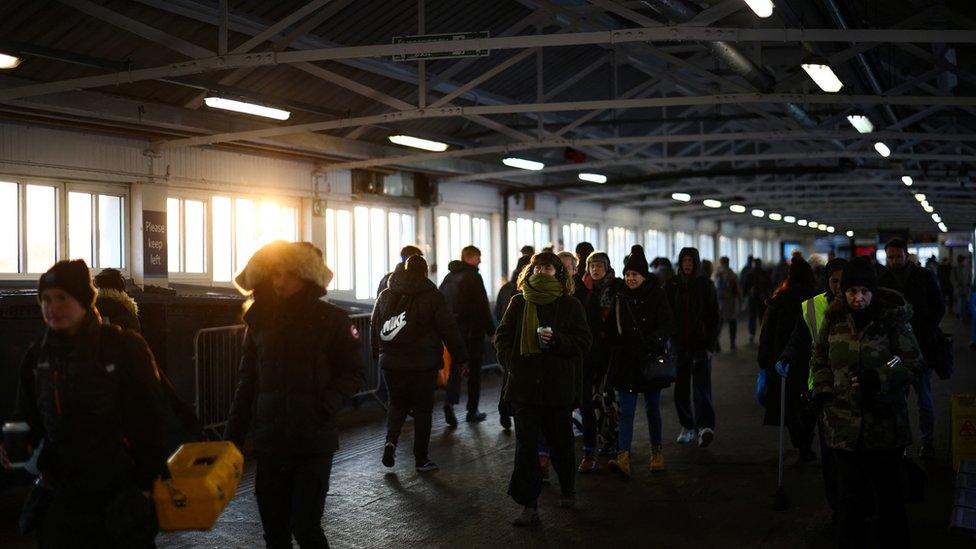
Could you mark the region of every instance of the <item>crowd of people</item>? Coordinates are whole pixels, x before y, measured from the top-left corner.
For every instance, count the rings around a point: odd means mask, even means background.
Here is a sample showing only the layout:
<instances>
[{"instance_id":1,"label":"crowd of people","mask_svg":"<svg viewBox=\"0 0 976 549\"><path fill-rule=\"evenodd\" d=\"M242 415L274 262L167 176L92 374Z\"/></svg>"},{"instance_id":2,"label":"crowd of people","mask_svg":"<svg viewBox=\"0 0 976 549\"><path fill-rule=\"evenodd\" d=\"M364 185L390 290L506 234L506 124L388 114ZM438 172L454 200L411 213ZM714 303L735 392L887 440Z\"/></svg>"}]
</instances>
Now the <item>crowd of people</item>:
<instances>
[{"instance_id":1,"label":"crowd of people","mask_svg":"<svg viewBox=\"0 0 976 549\"><path fill-rule=\"evenodd\" d=\"M948 304L968 300L971 279L957 279L950 294L940 282L943 274L910 262L905 240L887 242L885 267L866 258L822 260L796 253L772 271L751 256L739 274L723 256L715 268L692 247L681 249L674 265L664 257L649 262L637 244L616 271L608 255L583 242L572 252L524 248L508 281L500 288L493 311L480 269L481 250L465 246L438 288L419 246L403 247L400 263L382 280L370 322L372 356L382 371L389 397L383 466L395 467L400 435L408 415L414 417L413 466L422 475L439 468L428 454L438 374L450 361L443 412L447 425L458 427L456 411L466 379L466 423L480 423L488 416L479 408L485 344L491 341L505 376L498 410L501 426L515 431L516 450L507 492L520 507L514 526L539 525L538 498L552 466L558 481L562 508L576 505L576 475L593 472L602 465L625 478L631 477L635 415L642 396L651 452L642 458L651 473L665 470L661 394L671 386L679 425L676 442L706 449L716 438L716 416L712 393L712 360L725 326L730 350L737 350L737 320L747 315L750 344L758 337L757 366L766 378L764 424L785 425L802 462L821 459L826 503L834 513L841 547L862 547L866 536L865 516L875 510L882 547L908 546L910 539L899 466L913 438L909 425L908 393L917 394L922 459L934 458L931 374L945 359L945 337L938 327ZM151 547L156 533L148 494L154 480L167 477L166 458L177 444L201 436L139 334L138 309L118 271L104 270L93 280L83 260L60 261L39 279L38 299L47 328L21 363L16 418L30 425L31 464L46 502L34 521L42 547L68 547L93 541L102 546ZM327 547L322 521L334 454L339 446L336 414L364 382L362 336L345 311L321 299L333 276L319 250L310 244L276 241L257 251L234 281L245 296L243 357L224 438L243 449L248 438L257 464L255 492L267 547ZM577 462L574 412L582 435L582 455Z\"/></svg>"}]
</instances>

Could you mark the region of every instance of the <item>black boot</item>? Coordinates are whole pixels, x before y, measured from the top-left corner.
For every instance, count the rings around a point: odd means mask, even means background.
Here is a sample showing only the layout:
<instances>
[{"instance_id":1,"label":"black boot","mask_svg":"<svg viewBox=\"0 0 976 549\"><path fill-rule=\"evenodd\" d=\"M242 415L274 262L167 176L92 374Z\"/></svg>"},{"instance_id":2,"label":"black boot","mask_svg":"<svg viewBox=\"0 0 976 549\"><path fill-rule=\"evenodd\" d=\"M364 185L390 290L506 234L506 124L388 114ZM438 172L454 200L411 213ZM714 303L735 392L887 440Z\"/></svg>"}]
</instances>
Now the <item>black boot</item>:
<instances>
[{"instance_id":1,"label":"black boot","mask_svg":"<svg viewBox=\"0 0 976 549\"><path fill-rule=\"evenodd\" d=\"M444 405L445 422L452 427L457 427L458 421L453 409L452 405Z\"/></svg>"}]
</instances>

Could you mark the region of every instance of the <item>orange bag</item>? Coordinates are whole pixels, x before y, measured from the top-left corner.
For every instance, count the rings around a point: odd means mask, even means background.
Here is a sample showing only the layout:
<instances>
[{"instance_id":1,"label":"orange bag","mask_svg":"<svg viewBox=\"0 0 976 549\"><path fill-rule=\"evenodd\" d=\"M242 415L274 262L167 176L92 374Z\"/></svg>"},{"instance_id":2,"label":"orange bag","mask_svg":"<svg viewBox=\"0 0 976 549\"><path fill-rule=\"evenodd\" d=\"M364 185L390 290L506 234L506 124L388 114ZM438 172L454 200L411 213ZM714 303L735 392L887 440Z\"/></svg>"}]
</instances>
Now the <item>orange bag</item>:
<instances>
[{"instance_id":1,"label":"orange bag","mask_svg":"<svg viewBox=\"0 0 976 549\"><path fill-rule=\"evenodd\" d=\"M443 349L443 367L438 371L437 382L437 389L446 389L451 369L451 357L445 345Z\"/></svg>"}]
</instances>

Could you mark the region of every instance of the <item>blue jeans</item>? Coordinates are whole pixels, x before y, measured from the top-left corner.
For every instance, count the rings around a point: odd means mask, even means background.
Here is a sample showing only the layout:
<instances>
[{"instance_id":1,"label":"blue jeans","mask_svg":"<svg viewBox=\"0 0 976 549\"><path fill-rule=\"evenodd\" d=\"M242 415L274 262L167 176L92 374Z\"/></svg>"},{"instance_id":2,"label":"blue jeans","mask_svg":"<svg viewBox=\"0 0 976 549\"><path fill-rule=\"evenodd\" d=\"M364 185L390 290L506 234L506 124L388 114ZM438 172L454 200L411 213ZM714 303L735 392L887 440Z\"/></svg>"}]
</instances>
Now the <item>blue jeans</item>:
<instances>
[{"instance_id":1,"label":"blue jeans","mask_svg":"<svg viewBox=\"0 0 976 549\"><path fill-rule=\"evenodd\" d=\"M915 380L912 385L916 394L919 412L919 426L922 442L928 444L934 443L934 407L931 384L931 374L932 370L929 368L923 368L921 373Z\"/></svg>"},{"instance_id":2,"label":"blue jeans","mask_svg":"<svg viewBox=\"0 0 976 549\"><path fill-rule=\"evenodd\" d=\"M620 417L619 424L618 451L630 451L633 437L633 427L639 393L617 391ZM645 410L648 423L649 432L652 445L659 445L662 441L662 418L660 408L660 388L644 392Z\"/></svg>"}]
</instances>

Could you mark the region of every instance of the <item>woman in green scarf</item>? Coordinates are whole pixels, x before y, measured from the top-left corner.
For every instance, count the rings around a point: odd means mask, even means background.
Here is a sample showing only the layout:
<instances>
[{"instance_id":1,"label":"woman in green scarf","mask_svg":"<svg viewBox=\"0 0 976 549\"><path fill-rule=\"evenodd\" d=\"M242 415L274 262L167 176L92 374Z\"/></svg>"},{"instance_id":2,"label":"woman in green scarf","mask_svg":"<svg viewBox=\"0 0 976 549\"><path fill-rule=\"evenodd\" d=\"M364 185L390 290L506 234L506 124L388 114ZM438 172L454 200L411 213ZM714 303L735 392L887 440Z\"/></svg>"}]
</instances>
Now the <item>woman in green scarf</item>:
<instances>
[{"instance_id":1,"label":"woman in green scarf","mask_svg":"<svg viewBox=\"0 0 976 549\"><path fill-rule=\"evenodd\" d=\"M552 462L561 486L560 507L575 506L575 462L572 411L580 392L580 359L589 349L591 338L582 304L573 296L573 277L554 253L545 252L534 255L527 269L523 270L518 282L520 293L513 297L497 329L495 343L499 361L505 369L507 378L503 399L513 411L517 444L515 466L507 492L524 510L512 523L517 526L538 525L537 499L542 487L542 475L537 454L540 435L548 442Z\"/></svg>"}]
</instances>

